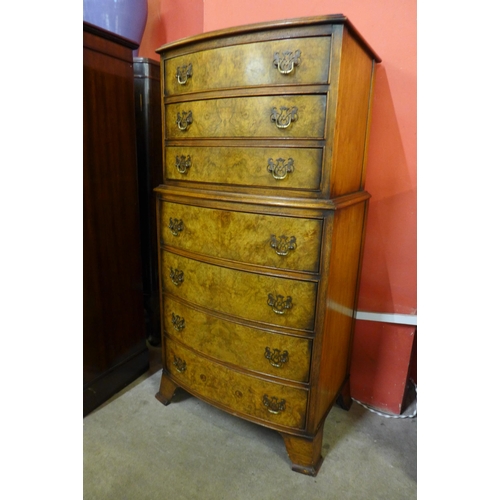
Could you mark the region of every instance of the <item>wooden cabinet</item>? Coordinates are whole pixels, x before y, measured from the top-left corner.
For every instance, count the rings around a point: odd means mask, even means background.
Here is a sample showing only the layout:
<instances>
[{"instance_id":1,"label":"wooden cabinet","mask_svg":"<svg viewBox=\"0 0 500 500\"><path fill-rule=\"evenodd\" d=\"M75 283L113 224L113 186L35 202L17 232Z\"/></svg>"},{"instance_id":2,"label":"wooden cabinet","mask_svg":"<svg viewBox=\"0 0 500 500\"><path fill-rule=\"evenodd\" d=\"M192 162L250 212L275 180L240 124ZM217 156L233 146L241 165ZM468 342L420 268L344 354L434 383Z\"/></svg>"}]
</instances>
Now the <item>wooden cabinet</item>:
<instances>
[{"instance_id":1,"label":"wooden cabinet","mask_svg":"<svg viewBox=\"0 0 500 500\"><path fill-rule=\"evenodd\" d=\"M277 430L283 436L294 470L314 476L320 468L323 422L334 403L350 408L349 373L351 344L369 194L363 190L375 64L380 60L344 15L334 15L258 24L206 33L160 47L163 102L163 183L156 189L162 314L163 375L157 398L168 405L177 387L235 415Z\"/></svg>"},{"instance_id":2,"label":"wooden cabinet","mask_svg":"<svg viewBox=\"0 0 500 500\"><path fill-rule=\"evenodd\" d=\"M83 401L84 415L89 413L148 369L149 361L144 324L136 151L136 134L134 114L134 78L132 64L132 50L137 46L130 41L84 22L83 31L83 379L84 384Z\"/></svg>"},{"instance_id":3,"label":"wooden cabinet","mask_svg":"<svg viewBox=\"0 0 500 500\"><path fill-rule=\"evenodd\" d=\"M140 218L144 305L146 320L146 332L148 340L152 345L159 345L161 340L161 327L159 301L158 257L156 239L156 198L153 190L162 182L162 141L160 76L159 63L151 59L139 57L133 59L134 79L135 111L137 148L137 160Z\"/></svg>"}]
</instances>

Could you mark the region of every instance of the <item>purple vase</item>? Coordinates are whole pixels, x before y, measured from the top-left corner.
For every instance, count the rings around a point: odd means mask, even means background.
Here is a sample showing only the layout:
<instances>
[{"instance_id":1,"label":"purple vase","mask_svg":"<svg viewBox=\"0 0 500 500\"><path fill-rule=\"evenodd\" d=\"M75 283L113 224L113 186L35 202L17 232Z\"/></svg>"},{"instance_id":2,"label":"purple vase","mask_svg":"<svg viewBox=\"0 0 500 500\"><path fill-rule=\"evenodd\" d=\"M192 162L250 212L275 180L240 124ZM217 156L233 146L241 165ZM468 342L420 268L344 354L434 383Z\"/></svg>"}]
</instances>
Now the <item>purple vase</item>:
<instances>
[{"instance_id":1,"label":"purple vase","mask_svg":"<svg viewBox=\"0 0 500 500\"><path fill-rule=\"evenodd\" d=\"M83 20L140 44L146 25L148 6L147 0L83 0Z\"/></svg>"}]
</instances>

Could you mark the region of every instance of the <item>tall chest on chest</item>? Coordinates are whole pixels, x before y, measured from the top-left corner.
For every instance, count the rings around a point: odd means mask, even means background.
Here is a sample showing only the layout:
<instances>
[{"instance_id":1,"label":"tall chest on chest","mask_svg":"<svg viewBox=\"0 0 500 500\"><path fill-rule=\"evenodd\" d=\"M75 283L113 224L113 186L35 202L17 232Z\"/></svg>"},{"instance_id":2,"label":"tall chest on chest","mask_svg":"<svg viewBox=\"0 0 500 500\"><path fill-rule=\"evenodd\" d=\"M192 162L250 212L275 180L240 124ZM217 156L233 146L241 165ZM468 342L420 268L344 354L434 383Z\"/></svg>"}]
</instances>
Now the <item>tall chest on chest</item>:
<instances>
[{"instance_id":1,"label":"tall chest on chest","mask_svg":"<svg viewBox=\"0 0 500 500\"><path fill-rule=\"evenodd\" d=\"M160 48L162 77L164 154L163 184L156 189L161 283L163 374L157 398L167 405L178 387L231 413L281 432L294 470L315 476L321 464L322 429L327 415L334 402L349 408L349 362L368 197L364 189L365 169L374 68L378 58L343 15L337 15L260 24L214 32L178 41Z\"/></svg>"}]
</instances>

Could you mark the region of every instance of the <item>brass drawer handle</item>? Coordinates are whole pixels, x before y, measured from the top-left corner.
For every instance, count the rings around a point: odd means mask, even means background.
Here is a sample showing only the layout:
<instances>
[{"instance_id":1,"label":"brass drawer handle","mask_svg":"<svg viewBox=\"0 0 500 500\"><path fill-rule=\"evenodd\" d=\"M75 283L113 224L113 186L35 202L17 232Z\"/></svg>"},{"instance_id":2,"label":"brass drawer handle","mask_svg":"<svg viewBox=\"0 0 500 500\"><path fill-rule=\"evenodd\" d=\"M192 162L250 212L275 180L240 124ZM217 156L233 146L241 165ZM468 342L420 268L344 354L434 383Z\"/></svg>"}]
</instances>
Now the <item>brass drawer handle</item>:
<instances>
[{"instance_id":1,"label":"brass drawer handle","mask_svg":"<svg viewBox=\"0 0 500 500\"><path fill-rule=\"evenodd\" d=\"M284 75L290 74L293 70L295 66L299 66L300 62L301 52L299 49L294 52L290 51L283 51L281 56L279 52L274 53L273 61L273 65L277 68L280 73Z\"/></svg>"},{"instance_id":2,"label":"brass drawer handle","mask_svg":"<svg viewBox=\"0 0 500 500\"><path fill-rule=\"evenodd\" d=\"M289 252L295 250L297 245L296 244L296 237L294 236L289 237L285 235L281 235L278 239L275 235L271 235L270 244L271 248L275 249L277 255L282 256L287 256Z\"/></svg>"},{"instance_id":3,"label":"brass drawer handle","mask_svg":"<svg viewBox=\"0 0 500 500\"><path fill-rule=\"evenodd\" d=\"M176 269L170 268L170 278L174 285L177 286L181 285L183 283L184 279L183 271Z\"/></svg>"},{"instance_id":4,"label":"brass drawer handle","mask_svg":"<svg viewBox=\"0 0 500 500\"><path fill-rule=\"evenodd\" d=\"M282 412L286 409L286 400L284 399L278 400L278 398L274 396L270 397L266 394L265 394L262 399L263 404L271 414L278 414Z\"/></svg>"},{"instance_id":5,"label":"brass drawer handle","mask_svg":"<svg viewBox=\"0 0 500 500\"><path fill-rule=\"evenodd\" d=\"M185 85L190 77L192 77L192 65L190 62L188 65L184 65L177 68L176 76L177 80L180 85Z\"/></svg>"},{"instance_id":6,"label":"brass drawer handle","mask_svg":"<svg viewBox=\"0 0 500 500\"><path fill-rule=\"evenodd\" d=\"M273 367L280 368L282 367L284 363L288 362L289 358L287 350L282 351L278 349L273 349L273 351L268 347L266 347L264 356L270 363Z\"/></svg>"},{"instance_id":7,"label":"brass drawer handle","mask_svg":"<svg viewBox=\"0 0 500 500\"><path fill-rule=\"evenodd\" d=\"M277 314L283 315L288 310L292 308L292 297L287 295L286 299L283 295L276 294L276 298L272 293L268 294L268 299L267 303L273 310Z\"/></svg>"},{"instance_id":8,"label":"brass drawer handle","mask_svg":"<svg viewBox=\"0 0 500 500\"><path fill-rule=\"evenodd\" d=\"M273 175L274 179L278 180L282 180L286 178L288 174L294 172L294 160L290 157L286 162L284 158L279 158L275 160L269 157L268 161L268 165L267 170Z\"/></svg>"},{"instance_id":9,"label":"brass drawer handle","mask_svg":"<svg viewBox=\"0 0 500 500\"><path fill-rule=\"evenodd\" d=\"M177 371L181 373L183 373L186 369L187 368L186 363L185 361L175 355L174 356L174 365Z\"/></svg>"},{"instance_id":10,"label":"brass drawer handle","mask_svg":"<svg viewBox=\"0 0 500 500\"><path fill-rule=\"evenodd\" d=\"M187 174L188 170L191 166L191 159L190 155L186 156L182 155L180 157L176 155L176 161L175 165L179 173L183 174Z\"/></svg>"},{"instance_id":11,"label":"brass drawer handle","mask_svg":"<svg viewBox=\"0 0 500 500\"><path fill-rule=\"evenodd\" d=\"M172 313L172 317L171 321L174 328L176 330L180 332L181 331L185 328L185 319L174 313Z\"/></svg>"},{"instance_id":12,"label":"brass drawer handle","mask_svg":"<svg viewBox=\"0 0 500 500\"><path fill-rule=\"evenodd\" d=\"M177 118L176 122L179 129L179 130L183 131L187 131L189 127L193 122L192 112L191 111L185 112L187 111L182 111L182 115L181 113L177 113Z\"/></svg>"},{"instance_id":13,"label":"brass drawer handle","mask_svg":"<svg viewBox=\"0 0 500 500\"><path fill-rule=\"evenodd\" d=\"M179 236L180 232L182 232L184 228L184 225L182 219L178 219L174 218L174 219L170 218L169 226L168 226L173 236Z\"/></svg>"},{"instance_id":14,"label":"brass drawer handle","mask_svg":"<svg viewBox=\"0 0 500 500\"><path fill-rule=\"evenodd\" d=\"M274 122L278 129L286 129L294 122L298 119L298 108L296 107L291 108L285 107L280 107L280 111L278 112L277 108L273 107L272 111L270 116L271 122Z\"/></svg>"}]
</instances>

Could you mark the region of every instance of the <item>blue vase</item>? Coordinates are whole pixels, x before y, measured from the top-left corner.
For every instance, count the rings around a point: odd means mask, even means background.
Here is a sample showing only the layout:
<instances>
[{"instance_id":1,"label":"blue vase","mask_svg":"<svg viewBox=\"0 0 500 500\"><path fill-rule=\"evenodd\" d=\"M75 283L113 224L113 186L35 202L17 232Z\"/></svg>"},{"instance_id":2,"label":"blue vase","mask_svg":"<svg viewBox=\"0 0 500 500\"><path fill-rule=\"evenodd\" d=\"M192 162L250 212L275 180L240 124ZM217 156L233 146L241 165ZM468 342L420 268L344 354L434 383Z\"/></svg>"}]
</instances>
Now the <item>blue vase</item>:
<instances>
[{"instance_id":1,"label":"blue vase","mask_svg":"<svg viewBox=\"0 0 500 500\"><path fill-rule=\"evenodd\" d=\"M145 29L148 10L148 5L147 0L83 0L83 20L97 26L140 44Z\"/></svg>"}]
</instances>

